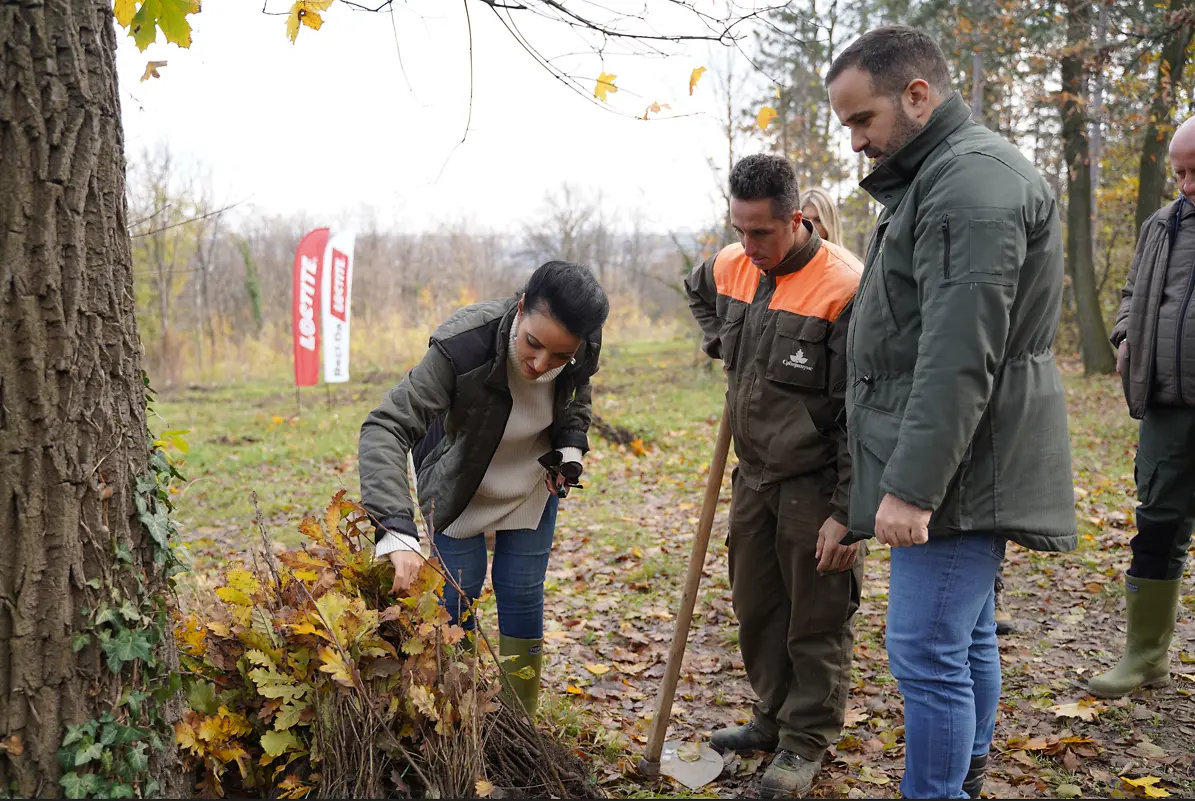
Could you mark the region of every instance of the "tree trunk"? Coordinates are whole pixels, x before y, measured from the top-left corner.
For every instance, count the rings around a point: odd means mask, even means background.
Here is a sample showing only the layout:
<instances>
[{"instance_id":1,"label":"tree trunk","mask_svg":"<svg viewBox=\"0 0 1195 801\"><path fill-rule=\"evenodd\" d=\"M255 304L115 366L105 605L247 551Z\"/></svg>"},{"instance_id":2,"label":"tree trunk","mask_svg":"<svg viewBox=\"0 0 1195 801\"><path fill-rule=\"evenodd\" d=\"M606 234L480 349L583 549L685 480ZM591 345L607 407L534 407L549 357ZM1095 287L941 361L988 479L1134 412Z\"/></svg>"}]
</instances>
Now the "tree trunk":
<instances>
[{"instance_id":1,"label":"tree trunk","mask_svg":"<svg viewBox=\"0 0 1195 801\"><path fill-rule=\"evenodd\" d=\"M1092 205L1090 159L1085 108L1087 75L1086 58L1089 51L1092 17L1091 0L1067 0L1067 48L1061 62L1061 107L1064 150L1067 166L1067 268L1074 289L1083 363L1087 374L1114 373L1115 363L1099 304L1092 249Z\"/></svg>"},{"instance_id":2,"label":"tree trunk","mask_svg":"<svg viewBox=\"0 0 1195 801\"><path fill-rule=\"evenodd\" d=\"M1152 101L1150 105L1141 153L1136 214L1136 231L1140 231L1145 222L1162 205L1162 194L1165 183L1165 156L1174 127L1172 114L1175 103L1174 89L1181 84L1186 62L1187 50L1195 30L1195 23L1189 21L1164 37ZM1191 0L1170 0L1167 22L1183 11Z\"/></svg>"},{"instance_id":3,"label":"tree trunk","mask_svg":"<svg viewBox=\"0 0 1195 801\"><path fill-rule=\"evenodd\" d=\"M117 85L112 4L107 0L51 0L0 4L0 308L0 612L0 739L19 737L22 753L0 749L0 791L22 797L61 797L59 752L67 726L96 720L106 713L133 723L119 697L133 675L156 673L148 660L120 661L113 673L95 637L81 637L121 624L97 622L95 613L122 598L136 602L146 597L138 586L162 587L153 539L136 502L158 507L135 482L147 473L146 400L135 315L131 259L127 225L123 139ZM144 744L168 766L174 759L173 737L159 726L161 740ZM152 788L146 771L131 782L140 793ZM99 771L99 762L75 768L78 775Z\"/></svg>"}]
</instances>

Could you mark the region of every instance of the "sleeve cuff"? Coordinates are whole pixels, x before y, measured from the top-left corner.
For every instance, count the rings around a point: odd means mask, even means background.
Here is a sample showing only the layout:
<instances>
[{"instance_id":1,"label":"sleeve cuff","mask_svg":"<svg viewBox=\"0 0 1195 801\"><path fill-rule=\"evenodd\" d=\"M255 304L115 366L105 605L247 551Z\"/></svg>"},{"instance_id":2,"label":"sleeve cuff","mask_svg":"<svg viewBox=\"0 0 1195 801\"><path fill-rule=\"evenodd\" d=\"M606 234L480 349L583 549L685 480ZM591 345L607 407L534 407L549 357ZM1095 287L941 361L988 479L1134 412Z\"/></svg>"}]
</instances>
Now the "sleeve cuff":
<instances>
[{"instance_id":1,"label":"sleeve cuff","mask_svg":"<svg viewBox=\"0 0 1195 801\"><path fill-rule=\"evenodd\" d=\"M580 448L574 447L564 447L560 449L562 457L562 463L573 462L582 463L583 454Z\"/></svg>"},{"instance_id":2,"label":"sleeve cuff","mask_svg":"<svg viewBox=\"0 0 1195 801\"><path fill-rule=\"evenodd\" d=\"M382 558L395 551L413 551L417 553L421 553L419 541L409 535L388 531L383 538L376 543L375 550L375 558Z\"/></svg>"}]
</instances>

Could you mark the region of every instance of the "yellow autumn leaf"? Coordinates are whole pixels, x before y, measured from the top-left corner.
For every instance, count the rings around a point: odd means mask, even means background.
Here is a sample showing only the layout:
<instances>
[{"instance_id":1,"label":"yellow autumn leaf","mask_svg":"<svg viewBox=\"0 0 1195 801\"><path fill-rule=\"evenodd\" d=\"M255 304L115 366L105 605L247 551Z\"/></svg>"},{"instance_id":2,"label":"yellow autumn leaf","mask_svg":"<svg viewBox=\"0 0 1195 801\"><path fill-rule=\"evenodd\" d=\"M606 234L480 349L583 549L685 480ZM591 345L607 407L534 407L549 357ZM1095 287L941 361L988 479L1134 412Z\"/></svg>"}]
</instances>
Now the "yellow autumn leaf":
<instances>
[{"instance_id":1,"label":"yellow autumn leaf","mask_svg":"<svg viewBox=\"0 0 1195 801\"><path fill-rule=\"evenodd\" d=\"M597 676L601 676L610 671L610 666L602 664L589 663L585 665L586 670L592 674Z\"/></svg>"},{"instance_id":2,"label":"yellow autumn leaf","mask_svg":"<svg viewBox=\"0 0 1195 801\"><path fill-rule=\"evenodd\" d=\"M778 115L775 109L769 106L763 106L758 113L756 121L758 126L761 130L766 130L770 124Z\"/></svg>"},{"instance_id":3,"label":"yellow autumn leaf","mask_svg":"<svg viewBox=\"0 0 1195 801\"><path fill-rule=\"evenodd\" d=\"M698 83L705 72L707 71L705 67L699 67L692 70L689 83L689 94L692 96Z\"/></svg>"},{"instance_id":4,"label":"yellow autumn leaf","mask_svg":"<svg viewBox=\"0 0 1195 801\"><path fill-rule=\"evenodd\" d=\"M132 21L136 13L136 0L115 0L114 5L114 15L118 23L121 27L128 28Z\"/></svg>"},{"instance_id":5,"label":"yellow autumn leaf","mask_svg":"<svg viewBox=\"0 0 1195 801\"><path fill-rule=\"evenodd\" d=\"M181 747L189 750L198 755L203 754L204 748L197 735L193 727L185 721L180 721L175 724L176 743Z\"/></svg>"},{"instance_id":6,"label":"yellow autumn leaf","mask_svg":"<svg viewBox=\"0 0 1195 801\"><path fill-rule=\"evenodd\" d=\"M289 12L287 22L287 36L293 44L296 40L301 24L316 30L320 29L323 21L319 12L326 11L334 0L296 0Z\"/></svg>"},{"instance_id":7,"label":"yellow autumn leaf","mask_svg":"<svg viewBox=\"0 0 1195 801\"><path fill-rule=\"evenodd\" d=\"M225 723L218 717L212 717L210 716L205 718L199 727L198 732L199 739L215 744L223 742L228 739L230 733Z\"/></svg>"},{"instance_id":8,"label":"yellow autumn leaf","mask_svg":"<svg viewBox=\"0 0 1195 801\"><path fill-rule=\"evenodd\" d=\"M662 104L657 101L648 106L646 109L642 119L647 120L650 113L658 113L665 109L670 109L670 104Z\"/></svg>"},{"instance_id":9,"label":"yellow autumn leaf","mask_svg":"<svg viewBox=\"0 0 1195 801\"><path fill-rule=\"evenodd\" d=\"M259 590L259 583L257 579L251 572L241 569L236 569L228 572L226 577L228 585L235 588L248 595L252 595Z\"/></svg>"},{"instance_id":10,"label":"yellow autumn leaf","mask_svg":"<svg viewBox=\"0 0 1195 801\"><path fill-rule=\"evenodd\" d=\"M475 784L475 791L478 798L489 798L495 789L495 785L489 781L484 779L478 779Z\"/></svg>"},{"instance_id":11,"label":"yellow autumn leaf","mask_svg":"<svg viewBox=\"0 0 1195 801\"><path fill-rule=\"evenodd\" d=\"M319 654L321 662L320 671L327 673L337 682L351 689L354 685L351 668L338 651L323 645L319 650Z\"/></svg>"},{"instance_id":12,"label":"yellow autumn leaf","mask_svg":"<svg viewBox=\"0 0 1195 801\"><path fill-rule=\"evenodd\" d=\"M635 438L629 443L629 447L636 456L645 456L647 452L645 444L641 438Z\"/></svg>"},{"instance_id":13,"label":"yellow autumn leaf","mask_svg":"<svg viewBox=\"0 0 1195 801\"><path fill-rule=\"evenodd\" d=\"M618 90L614 83L617 76L602 71L597 80L594 91L594 96L604 102L607 102L609 93L616 93Z\"/></svg>"},{"instance_id":14,"label":"yellow autumn leaf","mask_svg":"<svg viewBox=\"0 0 1195 801\"><path fill-rule=\"evenodd\" d=\"M242 591L232 587L221 587L216 590L216 594L227 603L238 606L247 607L252 605L253 601Z\"/></svg>"},{"instance_id":15,"label":"yellow autumn leaf","mask_svg":"<svg viewBox=\"0 0 1195 801\"><path fill-rule=\"evenodd\" d=\"M571 684L566 687L566 693L570 694L579 695L584 695L586 691L576 686Z\"/></svg>"},{"instance_id":16,"label":"yellow autumn leaf","mask_svg":"<svg viewBox=\"0 0 1195 801\"><path fill-rule=\"evenodd\" d=\"M1069 717L1074 717L1086 721L1091 721L1101 712L1106 708L1086 700L1081 700L1073 703L1051 706L1050 709L1058 718Z\"/></svg>"},{"instance_id":17,"label":"yellow autumn leaf","mask_svg":"<svg viewBox=\"0 0 1195 801\"><path fill-rule=\"evenodd\" d=\"M1146 796L1152 798L1165 798L1171 795L1168 791L1155 785L1161 781L1159 777L1148 776L1137 779L1132 779L1121 776L1121 780L1128 785L1143 791Z\"/></svg>"},{"instance_id":18,"label":"yellow autumn leaf","mask_svg":"<svg viewBox=\"0 0 1195 801\"><path fill-rule=\"evenodd\" d=\"M412 687L408 695L411 701L417 710L429 718L435 720L439 720L439 714L435 707L434 697L427 687L417 685Z\"/></svg>"},{"instance_id":19,"label":"yellow autumn leaf","mask_svg":"<svg viewBox=\"0 0 1195 801\"><path fill-rule=\"evenodd\" d=\"M293 576L297 579L304 581L317 581L320 575L314 570L304 568L304 569L293 570Z\"/></svg>"},{"instance_id":20,"label":"yellow autumn leaf","mask_svg":"<svg viewBox=\"0 0 1195 801\"><path fill-rule=\"evenodd\" d=\"M160 78L159 68L167 66L167 61L154 61L152 60L147 62L145 70L140 80L142 82L146 81L151 78Z\"/></svg>"},{"instance_id":21,"label":"yellow autumn leaf","mask_svg":"<svg viewBox=\"0 0 1195 801\"><path fill-rule=\"evenodd\" d=\"M242 736L248 734L253 731L253 727L246 717L231 711L225 706L221 705L218 709L218 716L227 722L224 727L232 736Z\"/></svg>"}]
</instances>

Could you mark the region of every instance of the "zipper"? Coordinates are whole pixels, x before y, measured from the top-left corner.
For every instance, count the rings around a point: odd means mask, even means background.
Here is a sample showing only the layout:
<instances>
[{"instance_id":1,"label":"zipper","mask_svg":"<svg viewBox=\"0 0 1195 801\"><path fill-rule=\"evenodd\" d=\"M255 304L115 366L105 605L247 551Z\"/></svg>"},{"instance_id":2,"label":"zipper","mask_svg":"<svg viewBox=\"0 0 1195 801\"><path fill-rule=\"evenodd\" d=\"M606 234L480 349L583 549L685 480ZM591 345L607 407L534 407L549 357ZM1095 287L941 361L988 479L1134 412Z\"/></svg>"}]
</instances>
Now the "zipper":
<instances>
[{"instance_id":1,"label":"zipper","mask_svg":"<svg viewBox=\"0 0 1195 801\"><path fill-rule=\"evenodd\" d=\"M949 215L946 215L943 220L940 226L944 239L943 274L944 279L949 279L951 270L951 239L949 221Z\"/></svg>"},{"instance_id":2,"label":"zipper","mask_svg":"<svg viewBox=\"0 0 1195 801\"><path fill-rule=\"evenodd\" d=\"M1175 351L1176 364L1175 369L1175 374L1177 395L1180 406L1186 406L1183 394L1182 360L1182 340L1184 327L1195 287L1195 260L1193 260L1188 279L1188 284L1183 302L1180 307L1176 334Z\"/></svg>"}]
</instances>

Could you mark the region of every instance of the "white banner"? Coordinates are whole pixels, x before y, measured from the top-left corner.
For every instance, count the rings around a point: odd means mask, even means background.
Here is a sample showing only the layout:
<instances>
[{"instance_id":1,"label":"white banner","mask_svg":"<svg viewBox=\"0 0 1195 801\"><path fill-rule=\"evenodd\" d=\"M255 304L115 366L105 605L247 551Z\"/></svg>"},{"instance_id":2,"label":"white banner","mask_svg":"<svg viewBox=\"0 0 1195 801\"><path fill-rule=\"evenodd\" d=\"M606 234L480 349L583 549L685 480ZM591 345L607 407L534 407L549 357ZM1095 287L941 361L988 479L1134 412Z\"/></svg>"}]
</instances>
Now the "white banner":
<instances>
[{"instance_id":1,"label":"white banner","mask_svg":"<svg viewBox=\"0 0 1195 801\"><path fill-rule=\"evenodd\" d=\"M324 364L324 380L329 383L345 382L349 380L350 321L353 253L355 240L355 233L333 229L327 243L323 260L321 303L322 309L322 337Z\"/></svg>"}]
</instances>

